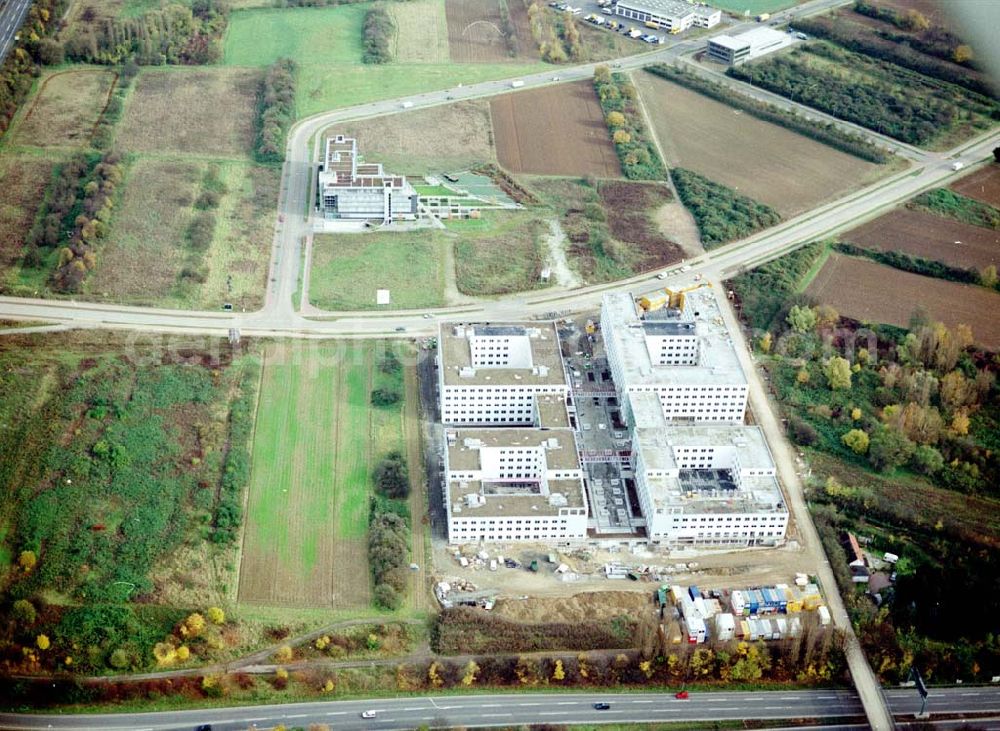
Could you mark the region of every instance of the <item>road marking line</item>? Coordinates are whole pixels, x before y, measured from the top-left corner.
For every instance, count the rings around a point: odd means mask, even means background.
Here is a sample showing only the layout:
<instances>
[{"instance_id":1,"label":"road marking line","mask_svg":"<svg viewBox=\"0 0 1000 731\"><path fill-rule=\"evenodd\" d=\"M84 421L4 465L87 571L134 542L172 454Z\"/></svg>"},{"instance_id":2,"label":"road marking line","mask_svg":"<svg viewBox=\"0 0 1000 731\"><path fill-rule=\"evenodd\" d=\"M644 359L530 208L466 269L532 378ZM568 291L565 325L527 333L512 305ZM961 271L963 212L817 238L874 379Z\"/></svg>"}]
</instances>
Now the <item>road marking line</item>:
<instances>
[{"instance_id":1,"label":"road marking line","mask_svg":"<svg viewBox=\"0 0 1000 731\"><path fill-rule=\"evenodd\" d=\"M303 718L307 716L307 714L296 714L294 715L287 715L284 717L289 718Z\"/></svg>"},{"instance_id":2,"label":"road marking line","mask_svg":"<svg viewBox=\"0 0 1000 731\"><path fill-rule=\"evenodd\" d=\"M636 700L632 701L629 701L635 704L650 704L656 702L652 700Z\"/></svg>"}]
</instances>

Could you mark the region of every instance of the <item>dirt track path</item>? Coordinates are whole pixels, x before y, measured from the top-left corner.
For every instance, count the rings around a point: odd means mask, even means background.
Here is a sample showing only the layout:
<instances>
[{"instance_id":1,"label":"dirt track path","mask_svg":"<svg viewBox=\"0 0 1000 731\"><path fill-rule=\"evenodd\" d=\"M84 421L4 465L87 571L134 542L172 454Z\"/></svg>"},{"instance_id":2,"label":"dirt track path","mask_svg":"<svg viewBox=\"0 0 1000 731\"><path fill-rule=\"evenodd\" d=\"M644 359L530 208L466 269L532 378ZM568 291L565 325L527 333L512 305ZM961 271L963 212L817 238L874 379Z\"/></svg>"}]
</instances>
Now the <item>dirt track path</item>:
<instances>
[{"instance_id":1,"label":"dirt track path","mask_svg":"<svg viewBox=\"0 0 1000 731\"><path fill-rule=\"evenodd\" d=\"M403 418L403 430L411 488L409 502L412 525L412 549L411 560L419 566L418 570L412 571L408 600L410 607L417 612L426 612L432 607L429 599L430 577L428 566L430 559L425 548L427 540L427 492L425 488L420 415L419 389L415 367L408 365L404 371L405 404Z\"/></svg>"}]
</instances>

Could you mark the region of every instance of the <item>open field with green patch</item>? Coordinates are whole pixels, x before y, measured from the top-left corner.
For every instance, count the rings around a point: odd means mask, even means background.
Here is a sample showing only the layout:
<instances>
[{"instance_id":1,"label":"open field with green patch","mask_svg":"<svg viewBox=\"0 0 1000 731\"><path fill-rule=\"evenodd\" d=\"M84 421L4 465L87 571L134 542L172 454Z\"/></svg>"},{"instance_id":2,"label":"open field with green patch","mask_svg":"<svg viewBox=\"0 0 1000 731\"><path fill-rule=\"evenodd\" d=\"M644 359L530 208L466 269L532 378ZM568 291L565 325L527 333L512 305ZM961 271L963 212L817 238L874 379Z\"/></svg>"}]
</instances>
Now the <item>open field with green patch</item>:
<instances>
[{"instance_id":1,"label":"open field with green patch","mask_svg":"<svg viewBox=\"0 0 1000 731\"><path fill-rule=\"evenodd\" d=\"M1000 164L993 164L980 169L952 184L950 189L962 195L996 207L1000 207Z\"/></svg>"},{"instance_id":2,"label":"open field with green patch","mask_svg":"<svg viewBox=\"0 0 1000 731\"><path fill-rule=\"evenodd\" d=\"M496 295L537 289L548 285L540 281L540 274L547 257L545 238L549 233L548 222L531 213L504 212L487 213L493 225L480 236L467 231L455 244L456 285L462 293L470 295Z\"/></svg>"},{"instance_id":3,"label":"open field with green patch","mask_svg":"<svg viewBox=\"0 0 1000 731\"><path fill-rule=\"evenodd\" d=\"M808 210L860 188L891 172L891 168L870 163L779 126L759 119L694 91L649 73L637 72L634 79L668 166L689 169L770 206L786 217Z\"/></svg>"},{"instance_id":4,"label":"open field with green patch","mask_svg":"<svg viewBox=\"0 0 1000 731\"><path fill-rule=\"evenodd\" d=\"M85 68L51 74L42 79L36 93L25 105L12 136L13 144L45 147L85 147L89 145L94 126L106 104L116 76L111 70Z\"/></svg>"},{"instance_id":5,"label":"open field with green patch","mask_svg":"<svg viewBox=\"0 0 1000 731\"><path fill-rule=\"evenodd\" d=\"M225 38L223 63L232 66L268 66L280 58L290 58L301 64L361 63L362 52L362 27L368 4L356 4L318 8L292 8L251 10L232 13Z\"/></svg>"},{"instance_id":6,"label":"open field with green patch","mask_svg":"<svg viewBox=\"0 0 1000 731\"><path fill-rule=\"evenodd\" d=\"M21 258L24 238L32 223L51 175L54 162L50 157L23 156L5 152L0 158L0 228L0 265L4 270Z\"/></svg>"},{"instance_id":7,"label":"open field with green patch","mask_svg":"<svg viewBox=\"0 0 1000 731\"><path fill-rule=\"evenodd\" d=\"M44 633L51 637L53 650L41 662L54 669L67 655L75 657L74 669L107 672L112 651L122 647L127 666L150 666L152 643L163 640L190 601L224 604L234 555L231 527L239 524L240 496L245 485L230 458L247 452L237 433L249 434L249 425L233 411L240 399L253 399L258 369L253 356L232 360L228 347L218 340L176 341L169 356L160 345L101 333L72 333L53 335L8 335L0 340L0 418L6 426L0 437L0 524L5 556L29 553L37 560L29 572L4 564L0 580L4 602L45 595L36 621L26 628L3 625L5 643ZM173 563L182 554L187 563Z\"/></svg>"},{"instance_id":8,"label":"open field with green patch","mask_svg":"<svg viewBox=\"0 0 1000 731\"><path fill-rule=\"evenodd\" d=\"M309 293L310 303L327 310L376 309L376 289L390 289L392 310L435 306L443 304L445 246L438 232L427 230L410 232L319 235L314 237Z\"/></svg>"},{"instance_id":9,"label":"open field with green patch","mask_svg":"<svg viewBox=\"0 0 1000 731\"><path fill-rule=\"evenodd\" d=\"M122 200L113 218L109 234L98 250L98 263L86 291L91 297L120 302L186 308L216 308L229 301L238 309L255 309L262 305L279 173L275 169L234 162L201 163L141 158L131 166L126 178ZM216 171L224 189L217 208L202 213L195 207L210 167ZM207 213L215 218L215 226L206 249L193 244L188 233L194 219Z\"/></svg>"},{"instance_id":10,"label":"open field with green patch","mask_svg":"<svg viewBox=\"0 0 1000 731\"><path fill-rule=\"evenodd\" d=\"M461 83L467 85L486 81L516 77L525 74L543 71L550 67L542 63L524 64L394 64L359 66L348 64L319 65L306 62L300 69L297 92L297 114L301 117L327 110L409 95L452 88Z\"/></svg>"},{"instance_id":11,"label":"open field with green patch","mask_svg":"<svg viewBox=\"0 0 1000 731\"><path fill-rule=\"evenodd\" d=\"M749 15L754 16L764 12L771 13L791 7L797 4L802 0L714 0L711 6L721 9L726 12L739 16Z\"/></svg>"},{"instance_id":12,"label":"open field with green patch","mask_svg":"<svg viewBox=\"0 0 1000 731\"><path fill-rule=\"evenodd\" d=\"M495 156L488 101L465 101L429 109L404 112L336 126L326 131L326 135L344 134L358 139L359 150L366 160L382 162L387 170L397 173L417 175L467 169L474 165L493 161ZM402 4L394 7L406 7Z\"/></svg>"},{"instance_id":13,"label":"open field with green patch","mask_svg":"<svg viewBox=\"0 0 1000 731\"><path fill-rule=\"evenodd\" d=\"M250 500L240 576L239 600L245 603L363 609L369 606L371 598L367 552L367 539L372 465L390 450L403 448L401 402L389 407L372 407L370 397L383 344L371 343L274 343L266 352L254 444Z\"/></svg>"},{"instance_id":14,"label":"open field with green patch","mask_svg":"<svg viewBox=\"0 0 1000 731\"><path fill-rule=\"evenodd\" d=\"M867 260L836 254L831 255L805 291L818 302L831 305L842 315L863 322L882 323L905 327L918 307L923 307L934 321L940 321L953 328L961 324L970 327L976 342L983 347L994 350L1000 348L1000 331L996 326L995 312L1000 311L1000 294L983 287L961 284L902 271Z\"/></svg>"},{"instance_id":15,"label":"open field with green patch","mask_svg":"<svg viewBox=\"0 0 1000 731\"><path fill-rule=\"evenodd\" d=\"M397 29L394 57L397 63L436 63L449 61L448 31L444 0L416 0L411 2L391 4L389 9Z\"/></svg>"},{"instance_id":16,"label":"open field with green patch","mask_svg":"<svg viewBox=\"0 0 1000 731\"><path fill-rule=\"evenodd\" d=\"M261 80L259 71L246 69L199 68L173 68L169 69L145 69L137 79L119 127L116 143L123 150L132 152L171 153L206 156L248 157L253 143L256 98Z\"/></svg>"}]
</instances>

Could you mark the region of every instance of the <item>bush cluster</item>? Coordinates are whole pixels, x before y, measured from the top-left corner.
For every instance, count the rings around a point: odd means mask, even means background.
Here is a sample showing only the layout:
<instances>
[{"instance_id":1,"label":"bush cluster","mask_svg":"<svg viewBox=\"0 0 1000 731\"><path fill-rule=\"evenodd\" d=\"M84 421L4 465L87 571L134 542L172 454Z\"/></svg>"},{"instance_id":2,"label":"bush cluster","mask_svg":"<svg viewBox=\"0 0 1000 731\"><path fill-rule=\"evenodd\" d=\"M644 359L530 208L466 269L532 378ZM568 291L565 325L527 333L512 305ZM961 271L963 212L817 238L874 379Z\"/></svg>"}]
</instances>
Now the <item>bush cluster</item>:
<instances>
[{"instance_id":1,"label":"bush cluster","mask_svg":"<svg viewBox=\"0 0 1000 731\"><path fill-rule=\"evenodd\" d=\"M69 59L90 63L117 65L133 59L138 65L155 65L174 64L197 65L215 63L221 59L221 39L228 23L228 3L224 0L194 0L190 7L176 3L148 11L137 17L116 19L103 24L79 23L70 30L64 41L65 54Z\"/></svg>"},{"instance_id":2,"label":"bush cluster","mask_svg":"<svg viewBox=\"0 0 1000 731\"><path fill-rule=\"evenodd\" d=\"M791 110L786 110L742 94L735 93L729 87L667 64L658 64L645 69L654 74L684 86L723 103L746 112L760 119L786 128L842 151L873 163L887 163L893 154L884 150L860 136L846 131L834 124L808 120Z\"/></svg>"},{"instance_id":3,"label":"bush cluster","mask_svg":"<svg viewBox=\"0 0 1000 731\"><path fill-rule=\"evenodd\" d=\"M737 193L733 190L686 169L676 168L671 173L680 199L692 214L698 226L702 241L706 249L750 235L760 230L777 224L781 219L779 214L769 207Z\"/></svg>"},{"instance_id":4,"label":"bush cluster","mask_svg":"<svg viewBox=\"0 0 1000 731\"><path fill-rule=\"evenodd\" d=\"M761 265L739 275L729 282L741 303L741 311L743 316L754 329L766 330L780 313L787 301L796 290L798 284L823 251L823 245L818 243L810 243L784 256Z\"/></svg>"},{"instance_id":5,"label":"bush cluster","mask_svg":"<svg viewBox=\"0 0 1000 731\"><path fill-rule=\"evenodd\" d=\"M284 158L284 147L286 131L294 117L295 83L296 63L289 59L280 59L268 68L264 81L258 104L258 129L255 150L255 158L261 162L282 162Z\"/></svg>"},{"instance_id":6,"label":"bush cluster","mask_svg":"<svg viewBox=\"0 0 1000 731\"><path fill-rule=\"evenodd\" d=\"M378 4L372 6L366 13L363 26L363 38L364 52L361 60L367 64L384 64L393 61L392 42L396 32L396 26L390 14L384 5Z\"/></svg>"},{"instance_id":7,"label":"bush cluster","mask_svg":"<svg viewBox=\"0 0 1000 731\"><path fill-rule=\"evenodd\" d=\"M65 11L67 0L35 0L28 11L19 35L20 39L14 42L0 68L0 137L5 133L15 113L30 91L35 77L40 73L40 65L56 65L63 62L61 47L50 36L58 29L58 20Z\"/></svg>"},{"instance_id":8,"label":"bush cluster","mask_svg":"<svg viewBox=\"0 0 1000 731\"><path fill-rule=\"evenodd\" d=\"M991 205L962 195L946 188L937 188L921 194L911 201L910 207L922 208L939 215L954 219L963 223L994 229L1000 229L1000 210Z\"/></svg>"},{"instance_id":9,"label":"bush cluster","mask_svg":"<svg viewBox=\"0 0 1000 731\"><path fill-rule=\"evenodd\" d=\"M373 473L373 477L376 487L386 496L393 499L406 499L410 494L409 472L405 456L398 451L392 451L383 458L376 466Z\"/></svg>"},{"instance_id":10,"label":"bush cluster","mask_svg":"<svg viewBox=\"0 0 1000 731\"><path fill-rule=\"evenodd\" d=\"M116 154L108 153L101 157L83 154L56 168L48 188L45 201L26 239L24 265L35 268L43 266L48 257L43 249L51 249L62 244L51 280L54 287L61 292L79 292L87 275L96 265L96 249L98 241L106 235L113 210L113 198L124 174L124 165Z\"/></svg>"},{"instance_id":11,"label":"bush cluster","mask_svg":"<svg viewBox=\"0 0 1000 731\"><path fill-rule=\"evenodd\" d=\"M667 180L667 172L654 143L645 126L641 112L637 105L637 92L626 75L618 73L612 74L607 66L598 66L595 70L594 81L595 89L613 140L614 146L626 178L633 180Z\"/></svg>"}]
</instances>

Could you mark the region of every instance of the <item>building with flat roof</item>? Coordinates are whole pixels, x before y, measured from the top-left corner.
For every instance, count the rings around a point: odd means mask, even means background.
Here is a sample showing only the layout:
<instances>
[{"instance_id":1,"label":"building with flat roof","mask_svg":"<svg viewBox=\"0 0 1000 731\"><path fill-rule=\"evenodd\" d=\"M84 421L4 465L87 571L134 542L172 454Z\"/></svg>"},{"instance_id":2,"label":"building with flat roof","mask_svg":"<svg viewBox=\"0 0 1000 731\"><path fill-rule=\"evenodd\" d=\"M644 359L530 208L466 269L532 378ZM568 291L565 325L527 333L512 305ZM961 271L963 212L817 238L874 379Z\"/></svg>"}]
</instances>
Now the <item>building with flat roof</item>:
<instances>
[{"instance_id":1,"label":"building with flat roof","mask_svg":"<svg viewBox=\"0 0 1000 731\"><path fill-rule=\"evenodd\" d=\"M665 420L672 423L712 422L742 424L746 408L748 383L731 338L722 320L719 306L711 289L701 288L686 293L663 291L636 301L628 292L604 295L601 312L601 329L610 370L627 420L631 417L629 393L651 392L658 397Z\"/></svg>"},{"instance_id":2,"label":"building with flat roof","mask_svg":"<svg viewBox=\"0 0 1000 731\"><path fill-rule=\"evenodd\" d=\"M531 541L553 543L578 543L587 539L587 504L584 496L583 475L573 432L568 429L488 428L446 430L446 444L444 457L445 495L449 543L456 544L479 542Z\"/></svg>"},{"instance_id":3,"label":"building with flat roof","mask_svg":"<svg viewBox=\"0 0 1000 731\"><path fill-rule=\"evenodd\" d=\"M707 43L707 54L710 59L732 66L740 64L786 47L792 44L795 39L792 33L785 33L762 25L734 36L724 34L710 38Z\"/></svg>"},{"instance_id":4,"label":"building with flat roof","mask_svg":"<svg viewBox=\"0 0 1000 731\"><path fill-rule=\"evenodd\" d=\"M711 424L673 426L666 421L656 395L650 392L630 394L634 421L632 435L633 461L637 495L646 524L647 537L651 543L673 547L692 545L734 546L773 545L783 541L787 529L788 511L776 477L776 468L762 431L758 426Z\"/></svg>"},{"instance_id":5,"label":"building with flat roof","mask_svg":"<svg viewBox=\"0 0 1000 731\"><path fill-rule=\"evenodd\" d=\"M682 0L620 0L615 6L616 14L651 26L661 28L671 33L678 33L693 27L713 27L721 21L721 11L704 4L693 3Z\"/></svg>"},{"instance_id":6,"label":"building with flat roof","mask_svg":"<svg viewBox=\"0 0 1000 731\"><path fill-rule=\"evenodd\" d=\"M415 220L418 212L418 194L404 176L387 174L380 163L362 163L358 152L356 139L337 135L327 139L324 158L319 170L318 181L320 203L325 219L377 220L385 224L400 220Z\"/></svg>"},{"instance_id":7,"label":"building with flat roof","mask_svg":"<svg viewBox=\"0 0 1000 731\"><path fill-rule=\"evenodd\" d=\"M441 419L444 424L460 426L488 425L507 426L561 425L565 423L566 400L570 391L563 363L558 333L552 321L497 324L468 324L442 323L439 328L438 371Z\"/></svg>"}]
</instances>

